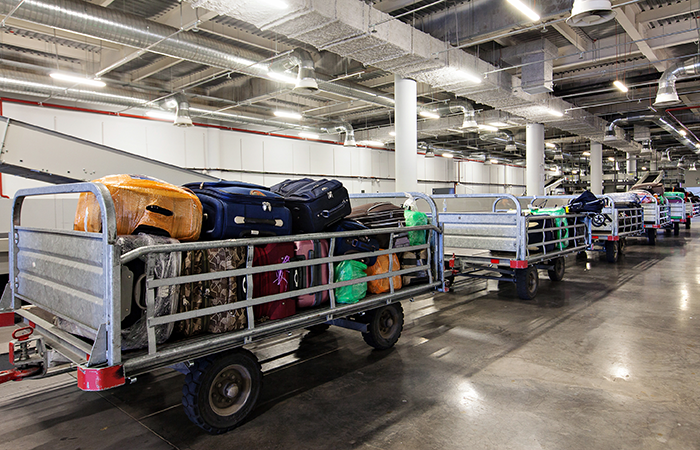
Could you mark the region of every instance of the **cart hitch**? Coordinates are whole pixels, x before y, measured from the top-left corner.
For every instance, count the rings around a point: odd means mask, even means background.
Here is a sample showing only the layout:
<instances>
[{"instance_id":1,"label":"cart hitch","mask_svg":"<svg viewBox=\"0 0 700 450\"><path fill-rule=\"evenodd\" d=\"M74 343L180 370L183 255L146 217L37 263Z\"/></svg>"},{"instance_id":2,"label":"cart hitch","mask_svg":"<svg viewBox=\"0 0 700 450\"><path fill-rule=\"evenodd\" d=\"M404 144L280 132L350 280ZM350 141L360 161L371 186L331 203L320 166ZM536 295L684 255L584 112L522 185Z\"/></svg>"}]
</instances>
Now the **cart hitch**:
<instances>
[{"instance_id":1,"label":"cart hitch","mask_svg":"<svg viewBox=\"0 0 700 450\"><path fill-rule=\"evenodd\" d=\"M12 336L14 340L9 343L9 362L15 366L14 369L0 372L0 384L9 381L18 381L28 377L45 375L47 364L46 356L47 354L45 346L41 337L31 337L34 332L33 327L23 327L13 331Z\"/></svg>"}]
</instances>

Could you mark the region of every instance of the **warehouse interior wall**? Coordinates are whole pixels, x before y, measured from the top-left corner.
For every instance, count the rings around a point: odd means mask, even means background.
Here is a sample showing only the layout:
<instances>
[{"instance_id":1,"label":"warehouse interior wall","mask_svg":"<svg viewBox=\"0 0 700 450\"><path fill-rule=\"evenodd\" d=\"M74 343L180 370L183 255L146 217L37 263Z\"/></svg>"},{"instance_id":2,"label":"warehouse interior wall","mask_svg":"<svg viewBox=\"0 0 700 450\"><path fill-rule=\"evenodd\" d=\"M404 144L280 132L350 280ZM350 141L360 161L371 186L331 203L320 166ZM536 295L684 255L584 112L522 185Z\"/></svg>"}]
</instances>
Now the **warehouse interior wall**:
<instances>
[{"instance_id":1,"label":"warehouse interior wall","mask_svg":"<svg viewBox=\"0 0 700 450\"><path fill-rule=\"evenodd\" d=\"M394 151L364 147L347 147L336 144L201 126L178 128L167 122L82 112L8 102L3 102L3 112L5 116L122 150L182 167L206 170L211 175L231 180L237 180L269 186L289 178L302 177L332 177L341 180L351 192L394 192ZM461 183L455 190L459 193L505 192L521 194L524 186L524 167L499 164L485 164L479 161L458 161L441 157L427 158L418 154L417 165L418 189L429 194L433 188L453 187L457 181ZM42 183L3 174L5 195L12 197L17 189L38 186ZM80 170L78 160L76 170Z\"/></svg>"}]
</instances>

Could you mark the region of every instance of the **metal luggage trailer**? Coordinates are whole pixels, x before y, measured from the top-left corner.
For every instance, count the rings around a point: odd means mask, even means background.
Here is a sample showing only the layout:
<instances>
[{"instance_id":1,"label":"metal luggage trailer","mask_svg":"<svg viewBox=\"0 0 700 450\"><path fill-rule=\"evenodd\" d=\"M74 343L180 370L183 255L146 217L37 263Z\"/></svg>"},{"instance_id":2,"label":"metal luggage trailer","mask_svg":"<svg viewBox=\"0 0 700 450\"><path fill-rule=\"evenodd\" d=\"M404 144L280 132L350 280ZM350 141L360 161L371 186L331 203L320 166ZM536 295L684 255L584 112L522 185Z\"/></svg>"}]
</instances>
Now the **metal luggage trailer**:
<instances>
[{"instance_id":1,"label":"metal luggage trailer","mask_svg":"<svg viewBox=\"0 0 700 450\"><path fill-rule=\"evenodd\" d=\"M441 229L435 225L401 228L401 232L428 230L427 244L392 249L394 234L399 228L187 243L141 247L122 255L114 244L117 238L114 204L107 188L99 183L78 183L18 191L14 201L11 249L11 296L8 289L0 304L0 312L19 314L29 326L17 335L11 355L18 369L5 380L46 375L56 351L77 365L79 387L84 390L99 391L123 385L133 376L164 367L173 367L187 374L182 404L191 420L210 433L226 432L240 423L254 407L260 388L262 374L256 357L241 346L297 329L334 324L361 331L367 343L378 349L391 348L399 338L403 324L401 300L443 289L442 255L435 250L441 241ZM20 220L23 201L27 196L93 192L100 203L103 227L100 233L23 227ZM389 249L360 254L366 256L428 250L428 265L405 269L391 267L388 273L334 283L334 263L358 258L359 254L334 256L336 237L352 237L391 233ZM247 282L246 298L234 303L157 317L154 310L155 288L243 275ZM246 268L159 279L154 278L155 253L237 246L247 247ZM146 257L146 305L148 350L121 352L121 313L126 290L122 291L122 265L139 257ZM248 323L247 329L221 334L206 334L157 345L154 326L241 308L246 308ZM330 284L253 299L253 274L308 266L328 263ZM308 239L330 239L329 257L252 267L253 246ZM304 310L288 318L255 324L253 309L255 305L317 292L329 290L330 305ZM333 289L388 277L391 292L367 297L354 304L338 304ZM428 283L395 290L392 277L419 272L428 272ZM52 322L53 315L72 322L95 338L86 340L59 329ZM409 195L427 202L433 218L437 216L435 203L423 194L359 194L353 198L402 197Z\"/></svg>"},{"instance_id":2,"label":"metal luggage trailer","mask_svg":"<svg viewBox=\"0 0 700 450\"><path fill-rule=\"evenodd\" d=\"M566 255L583 251L589 248L591 243L590 218L583 214L567 214L554 216L528 215L524 213L521 202L527 204L533 197L518 197L508 194L457 194L453 195L432 195L437 204L443 199L443 208L439 213L439 221L443 229L445 259L448 263L447 275L451 280L455 275L515 282L519 298L528 300L535 297L539 283L538 269L546 269L552 281L559 281L564 277ZM448 200L460 200L460 211L447 210ZM531 226L544 219L550 219L553 225L535 229ZM569 199L568 197L536 197L540 201ZM499 202L509 201L508 209L499 209ZM555 219L567 219L567 225L557 225ZM483 204L483 199L493 200L488 208ZM565 249L558 248L558 243L568 243ZM482 206L473 207L467 204L474 201ZM546 249L554 245L554 250Z\"/></svg>"},{"instance_id":3,"label":"metal luggage trailer","mask_svg":"<svg viewBox=\"0 0 700 450\"><path fill-rule=\"evenodd\" d=\"M597 197L605 199L605 206L602 211L603 215L611 221L606 221L600 226L596 226L595 220L593 220L592 227L592 246L591 250L598 251L604 251L608 262L613 263L618 262L619 254L623 251L624 243L626 238L640 235L644 233L644 220L643 209L641 205L635 206L618 204L609 196L603 195ZM601 244L601 246L596 246L596 244Z\"/></svg>"},{"instance_id":4,"label":"metal luggage trailer","mask_svg":"<svg viewBox=\"0 0 700 450\"><path fill-rule=\"evenodd\" d=\"M680 232L680 224L686 224L686 203L684 199L676 198L670 198L668 199L670 210L669 214L670 216L671 222L667 230L673 229L674 235L678 236Z\"/></svg>"},{"instance_id":5,"label":"metal luggage trailer","mask_svg":"<svg viewBox=\"0 0 700 450\"><path fill-rule=\"evenodd\" d=\"M670 217L670 209L669 205L662 205L653 197L649 197L654 201L652 202L642 204L644 223L644 227L647 231L648 244L655 245L657 232L659 229L672 227L672 223Z\"/></svg>"},{"instance_id":6,"label":"metal luggage trailer","mask_svg":"<svg viewBox=\"0 0 700 450\"><path fill-rule=\"evenodd\" d=\"M690 230L691 226L692 218L700 216L700 203L686 202L686 217L685 228Z\"/></svg>"}]
</instances>

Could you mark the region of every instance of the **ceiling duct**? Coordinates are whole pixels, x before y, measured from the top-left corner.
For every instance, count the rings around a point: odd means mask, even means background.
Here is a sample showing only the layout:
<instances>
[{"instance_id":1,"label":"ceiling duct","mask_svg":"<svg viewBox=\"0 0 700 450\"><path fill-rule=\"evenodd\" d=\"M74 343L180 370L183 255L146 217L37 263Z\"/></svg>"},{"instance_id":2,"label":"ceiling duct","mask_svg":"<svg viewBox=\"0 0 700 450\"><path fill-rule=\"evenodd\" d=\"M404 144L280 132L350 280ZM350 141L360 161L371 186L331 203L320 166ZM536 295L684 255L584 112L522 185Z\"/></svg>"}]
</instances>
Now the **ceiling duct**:
<instances>
[{"instance_id":1,"label":"ceiling duct","mask_svg":"<svg viewBox=\"0 0 700 450\"><path fill-rule=\"evenodd\" d=\"M459 99L451 100L437 107L437 112L442 116L446 116L452 114L463 113L463 124L458 128L468 130L477 129L478 125L475 118L476 112L473 106L470 102Z\"/></svg>"},{"instance_id":2,"label":"ceiling duct","mask_svg":"<svg viewBox=\"0 0 700 450\"><path fill-rule=\"evenodd\" d=\"M521 87L523 91L529 94L537 94L553 92L553 62L558 53L558 48L553 43L543 38L539 40L509 47L501 50L501 59L510 64L516 65L522 63Z\"/></svg>"},{"instance_id":3,"label":"ceiling duct","mask_svg":"<svg viewBox=\"0 0 700 450\"><path fill-rule=\"evenodd\" d=\"M18 9L16 0L0 0L0 14L6 15L13 10L13 18L63 30L171 57L269 80L275 80L269 76L268 63L258 63L265 58L254 52L190 31L185 31L113 9L103 7L79 0L38 0L24 1ZM344 81L331 82L316 74L316 79L320 90L386 107L393 107L396 102L382 92ZM308 67L302 70L302 78L308 78Z\"/></svg>"},{"instance_id":4,"label":"ceiling duct","mask_svg":"<svg viewBox=\"0 0 700 450\"><path fill-rule=\"evenodd\" d=\"M571 15L566 21L568 25L576 27L592 26L604 23L614 18L616 13L612 10L611 0L575 0L572 8Z\"/></svg>"},{"instance_id":5,"label":"ceiling duct","mask_svg":"<svg viewBox=\"0 0 700 450\"><path fill-rule=\"evenodd\" d=\"M176 94L173 98L175 105L175 114L174 125L180 127L189 127L193 125L192 120L190 116L190 107L189 102L187 98L184 94Z\"/></svg>"},{"instance_id":6,"label":"ceiling duct","mask_svg":"<svg viewBox=\"0 0 700 450\"><path fill-rule=\"evenodd\" d=\"M675 127L665 119L655 114L644 114L642 115L632 115L614 120L608 124L605 130L605 138L606 144L610 141L619 140L621 131L618 127L622 125L631 124L642 122L652 122L669 133L679 142L687 148L700 155L700 149L689 139L685 136Z\"/></svg>"},{"instance_id":7,"label":"ceiling duct","mask_svg":"<svg viewBox=\"0 0 700 450\"><path fill-rule=\"evenodd\" d=\"M675 85L677 79L688 77L700 74L700 56L696 56L673 65L664 72L659 80L657 95L654 105L663 107L681 103Z\"/></svg>"},{"instance_id":8,"label":"ceiling duct","mask_svg":"<svg viewBox=\"0 0 700 450\"><path fill-rule=\"evenodd\" d=\"M347 122L342 122L334 126L334 130L337 132L344 133L345 135L344 141L343 145L348 146L356 146L356 142L353 128L351 124Z\"/></svg>"},{"instance_id":9,"label":"ceiling duct","mask_svg":"<svg viewBox=\"0 0 700 450\"><path fill-rule=\"evenodd\" d=\"M280 73L290 70L297 66L298 69L294 91L300 93L313 94L319 91L318 85L315 72L314 62L309 53L305 50L297 48L292 53L272 62L269 67L269 71Z\"/></svg>"}]
</instances>

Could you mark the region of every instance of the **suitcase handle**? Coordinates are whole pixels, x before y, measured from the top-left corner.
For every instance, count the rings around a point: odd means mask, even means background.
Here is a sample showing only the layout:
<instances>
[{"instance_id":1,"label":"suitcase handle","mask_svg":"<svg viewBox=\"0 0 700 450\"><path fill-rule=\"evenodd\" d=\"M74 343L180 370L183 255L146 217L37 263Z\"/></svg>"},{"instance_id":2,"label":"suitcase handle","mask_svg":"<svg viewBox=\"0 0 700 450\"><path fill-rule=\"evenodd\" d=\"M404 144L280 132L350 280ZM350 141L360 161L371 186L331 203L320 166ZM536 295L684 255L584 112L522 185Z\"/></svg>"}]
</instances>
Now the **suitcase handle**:
<instances>
[{"instance_id":1,"label":"suitcase handle","mask_svg":"<svg viewBox=\"0 0 700 450\"><path fill-rule=\"evenodd\" d=\"M325 210L321 211L318 215L322 217L327 219L330 218L331 214L339 211L345 206L346 202L346 200L345 200L335 207L329 210Z\"/></svg>"},{"instance_id":2,"label":"suitcase handle","mask_svg":"<svg viewBox=\"0 0 700 450\"><path fill-rule=\"evenodd\" d=\"M148 211L163 215L168 217L173 216L173 212L167 209L157 205L149 205L144 208Z\"/></svg>"}]
</instances>

